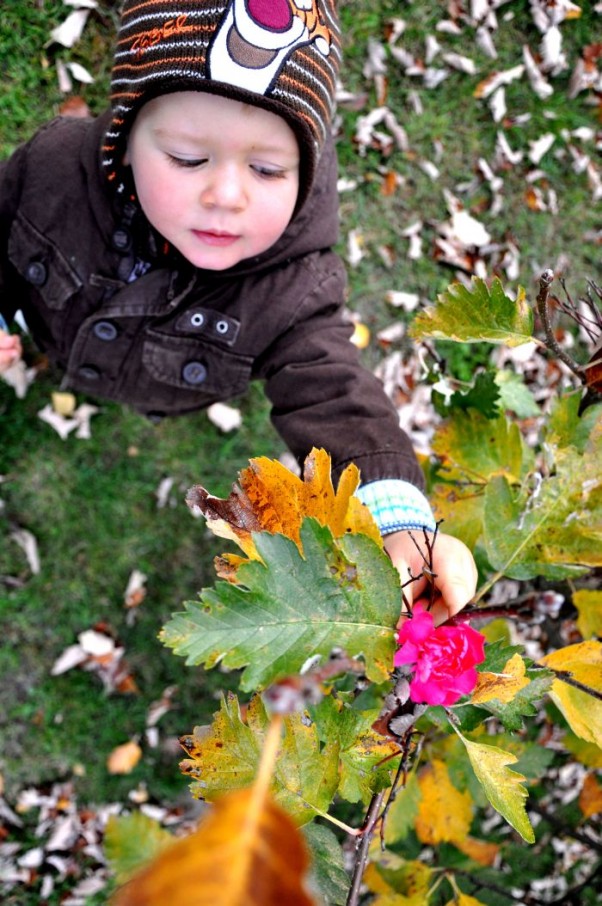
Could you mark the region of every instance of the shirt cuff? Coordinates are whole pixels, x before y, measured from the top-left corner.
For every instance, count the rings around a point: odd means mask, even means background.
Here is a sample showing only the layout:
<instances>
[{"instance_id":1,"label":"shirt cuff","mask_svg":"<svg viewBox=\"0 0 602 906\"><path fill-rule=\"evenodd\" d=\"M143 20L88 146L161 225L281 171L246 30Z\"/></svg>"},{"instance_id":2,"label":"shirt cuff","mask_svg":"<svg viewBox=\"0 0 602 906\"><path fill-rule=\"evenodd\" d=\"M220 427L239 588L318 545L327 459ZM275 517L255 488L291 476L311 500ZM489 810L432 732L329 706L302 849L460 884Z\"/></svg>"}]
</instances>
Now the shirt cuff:
<instances>
[{"instance_id":1,"label":"shirt cuff","mask_svg":"<svg viewBox=\"0 0 602 906\"><path fill-rule=\"evenodd\" d=\"M413 529L417 530L424 529L434 532L436 528L436 523L428 500L418 488L406 481L394 479L387 479L371 482L359 488L355 495L367 506L376 522L382 535L386 535L396 531Z\"/></svg>"}]
</instances>

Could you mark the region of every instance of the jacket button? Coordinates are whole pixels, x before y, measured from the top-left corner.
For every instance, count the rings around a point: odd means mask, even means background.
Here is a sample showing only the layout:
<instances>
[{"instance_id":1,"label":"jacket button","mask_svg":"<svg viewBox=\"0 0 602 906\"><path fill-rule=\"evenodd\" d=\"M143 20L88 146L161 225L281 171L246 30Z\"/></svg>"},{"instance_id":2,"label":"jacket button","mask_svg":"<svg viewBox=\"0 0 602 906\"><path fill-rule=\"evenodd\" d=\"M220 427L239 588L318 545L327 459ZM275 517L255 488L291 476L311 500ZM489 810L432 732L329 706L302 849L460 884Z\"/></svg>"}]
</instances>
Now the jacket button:
<instances>
[{"instance_id":1,"label":"jacket button","mask_svg":"<svg viewBox=\"0 0 602 906\"><path fill-rule=\"evenodd\" d=\"M185 364L182 370L182 377L185 382L192 385L199 385L203 383L207 376L207 368L200 362L196 361L192 361Z\"/></svg>"},{"instance_id":2,"label":"jacket button","mask_svg":"<svg viewBox=\"0 0 602 906\"><path fill-rule=\"evenodd\" d=\"M85 379L94 381L100 379L100 371L96 367L87 365L82 365L78 370L78 375Z\"/></svg>"},{"instance_id":3,"label":"jacket button","mask_svg":"<svg viewBox=\"0 0 602 906\"><path fill-rule=\"evenodd\" d=\"M118 331L114 324L109 321L102 320L95 323L93 327L93 333L98 339L109 342L115 340L118 334Z\"/></svg>"},{"instance_id":4,"label":"jacket button","mask_svg":"<svg viewBox=\"0 0 602 906\"><path fill-rule=\"evenodd\" d=\"M131 236L128 230L124 228L117 228L112 235L112 243L115 249L119 251L124 251L128 250L131 244Z\"/></svg>"},{"instance_id":5,"label":"jacket button","mask_svg":"<svg viewBox=\"0 0 602 906\"><path fill-rule=\"evenodd\" d=\"M35 261L28 264L25 274L26 281L35 286L43 286L47 279L47 267L41 262Z\"/></svg>"}]
</instances>

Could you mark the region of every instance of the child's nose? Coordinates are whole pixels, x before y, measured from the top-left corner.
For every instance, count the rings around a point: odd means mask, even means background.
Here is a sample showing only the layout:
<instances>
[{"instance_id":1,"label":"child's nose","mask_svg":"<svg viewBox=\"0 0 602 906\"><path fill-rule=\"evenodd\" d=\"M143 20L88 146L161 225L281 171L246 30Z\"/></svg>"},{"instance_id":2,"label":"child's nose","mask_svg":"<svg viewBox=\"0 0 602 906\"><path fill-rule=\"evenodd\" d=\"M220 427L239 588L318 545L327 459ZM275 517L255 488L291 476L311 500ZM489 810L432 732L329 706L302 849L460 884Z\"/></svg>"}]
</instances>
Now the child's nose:
<instances>
[{"instance_id":1,"label":"child's nose","mask_svg":"<svg viewBox=\"0 0 602 906\"><path fill-rule=\"evenodd\" d=\"M245 202L245 193L243 175L237 166L230 165L212 167L210 172L206 173L206 178L201 193L201 201L204 206L211 207L222 207L237 210L243 209Z\"/></svg>"}]
</instances>

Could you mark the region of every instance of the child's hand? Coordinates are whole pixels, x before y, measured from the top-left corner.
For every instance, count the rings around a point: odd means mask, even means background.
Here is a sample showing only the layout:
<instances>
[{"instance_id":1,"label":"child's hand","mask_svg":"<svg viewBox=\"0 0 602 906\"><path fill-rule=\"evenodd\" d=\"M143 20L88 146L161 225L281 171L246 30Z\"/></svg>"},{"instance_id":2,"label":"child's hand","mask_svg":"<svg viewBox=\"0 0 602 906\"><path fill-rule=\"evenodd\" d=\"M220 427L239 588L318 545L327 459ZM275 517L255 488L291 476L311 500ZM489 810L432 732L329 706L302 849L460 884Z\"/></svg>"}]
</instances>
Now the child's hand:
<instances>
[{"instance_id":1,"label":"child's hand","mask_svg":"<svg viewBox=\"0 0 602 906\"><path fill-rule=\"evenodd\" d=\"M472 554L463 542L449 535L437 533L436 540L432 548L432 576L430 580L425 576L405 586L404 594L411 603L421 597L429 598L431 590L430 585L434 586L434 603L432 608L435 624L439 624L458 612L468 603L475 593L477 580L477 571ZM425 568L426 564L416 546L415 541L428 559L428 553L423 531L413 530L411 534L407 531L401 531L390 534L384 538L385 548L399 572L404 585L409 578L408 568L412 576L419 576ZM428 532L428 537L432 542L433 534Z\"/></svg>"},{"instance_id":2,"label":"child's hand","mask_svg":"<svg viewBox=\"0 0 602 906\"><path fill-rule=\"evenodd\" d=\"M9 334L5 331L0 329L0 374L2 374L22 356L22 348L21 341L19 336Z\"/></svg>"}]
</instances>

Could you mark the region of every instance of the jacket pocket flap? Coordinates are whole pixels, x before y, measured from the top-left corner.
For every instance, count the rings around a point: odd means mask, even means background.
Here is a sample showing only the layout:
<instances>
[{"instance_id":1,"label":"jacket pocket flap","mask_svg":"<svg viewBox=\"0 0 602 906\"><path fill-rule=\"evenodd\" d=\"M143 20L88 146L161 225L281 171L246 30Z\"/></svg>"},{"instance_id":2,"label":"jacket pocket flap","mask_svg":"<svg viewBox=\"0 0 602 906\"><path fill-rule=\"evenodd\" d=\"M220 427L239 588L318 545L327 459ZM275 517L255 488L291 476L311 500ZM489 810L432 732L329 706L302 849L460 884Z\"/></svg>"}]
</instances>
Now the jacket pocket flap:
<instances>
[{"instance_id":1,"label":"jacket pocket flap","mask_svg":"<svg viewBox=\"0 0 602 906\"><path fill-rule=\"evenodd\" d=\"M159 334L154 331L147 331L152 337L144 341L142 360L144 366L157 381L188 390L195 390L207 394L217 394L222 398L229 397L243 393L247 388L250 378L253 357L237 355L193 338L175 337Z\"/></svg>"},{"instance_id":2,"label":"jacket pocket flap","mask_svg":"<svg viewBox=\"0 0 602 906\"><path fill-rule=\"evenodd\" d=\"M82 281L56 246L19 213L12 226L9 238L8 249L9 258L24 280L34 287L42 297L49 308L57 310L63 308L70 297L83 286Z\"/></svg>"}]
</instances>

